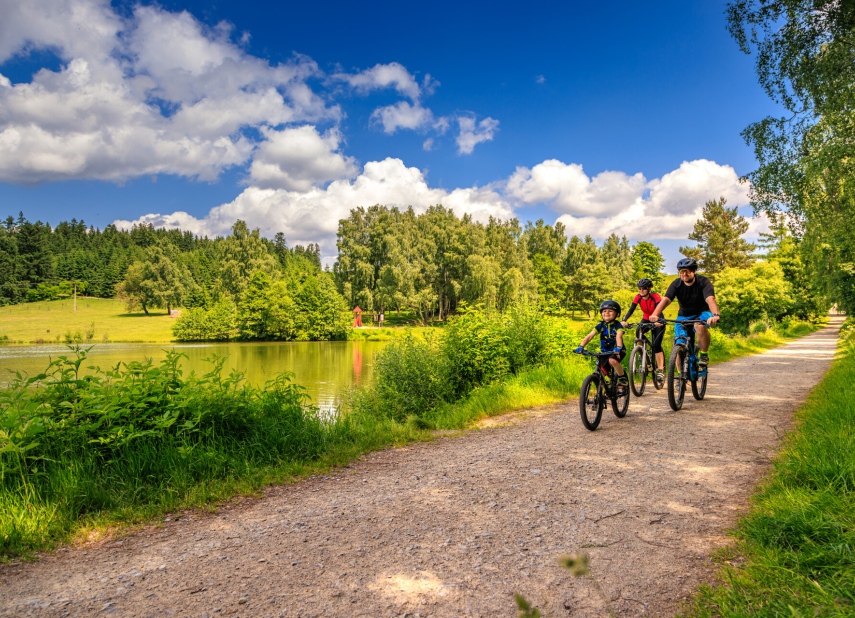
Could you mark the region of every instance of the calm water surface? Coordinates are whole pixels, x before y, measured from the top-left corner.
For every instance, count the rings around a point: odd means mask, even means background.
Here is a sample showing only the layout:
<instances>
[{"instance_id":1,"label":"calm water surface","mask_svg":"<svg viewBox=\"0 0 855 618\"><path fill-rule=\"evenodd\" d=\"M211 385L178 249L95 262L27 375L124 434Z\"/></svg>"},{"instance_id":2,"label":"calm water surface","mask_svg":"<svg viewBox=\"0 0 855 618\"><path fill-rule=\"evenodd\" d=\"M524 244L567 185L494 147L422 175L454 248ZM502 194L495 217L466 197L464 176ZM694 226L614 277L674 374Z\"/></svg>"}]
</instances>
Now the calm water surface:
<instances>
[{"instance_id":1,"label":"calm water surface","mask_svg":"<svg viewBox=\"0 0 855 618\"><path fill-rule=\"evenodd\" d=\"M95 344L89 355L90 365L107 369L121 362L141 361L148 358L158 361L166 357L166 350L173 349L188 356L181 361L186 376L190 371L207 372L211 365L204 360L217 355L227 357L224 367L224 376L234 369L244 373L250 383L260 385L278 373L288 371L295 373L293 381L305 387L315 404L324 409L335 408L351 385L365 383L371 377L374 354L384 346L385 342L293 342L182 344ZM51 358L72 353L64 345L0 347L0 385L8 384L17 370L33 376L44 370Z\"/></svg>"}]
</instances>

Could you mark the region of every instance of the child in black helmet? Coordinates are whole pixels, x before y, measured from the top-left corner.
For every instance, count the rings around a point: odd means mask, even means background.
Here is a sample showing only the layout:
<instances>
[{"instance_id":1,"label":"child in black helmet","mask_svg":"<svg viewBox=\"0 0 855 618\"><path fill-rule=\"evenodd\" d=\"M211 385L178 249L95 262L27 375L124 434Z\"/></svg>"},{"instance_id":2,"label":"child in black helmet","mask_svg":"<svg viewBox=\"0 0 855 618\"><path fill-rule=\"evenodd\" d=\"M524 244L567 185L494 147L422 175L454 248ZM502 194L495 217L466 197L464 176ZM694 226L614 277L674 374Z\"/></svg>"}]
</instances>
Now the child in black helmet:
<instances>
[{"instance_id":1,"label":"child in black helmet","mask_svg":"<svg viewBox=\"0 0 855 618\"><path fill-rule=\"evenodd\" d=\"M612 300L606 300L601 304L600 309L602 320L583 340L581 344L575 351L580 353L592 339L599 334L601 352L614 352L614 356L609 358L609 362L618 375L619 384L627 387L628 381L620 361L626 356L626 349L623 343L623 336L624 332L622 324L617 320L621 310L619 303Z\"/></svg>"}]
</instances>

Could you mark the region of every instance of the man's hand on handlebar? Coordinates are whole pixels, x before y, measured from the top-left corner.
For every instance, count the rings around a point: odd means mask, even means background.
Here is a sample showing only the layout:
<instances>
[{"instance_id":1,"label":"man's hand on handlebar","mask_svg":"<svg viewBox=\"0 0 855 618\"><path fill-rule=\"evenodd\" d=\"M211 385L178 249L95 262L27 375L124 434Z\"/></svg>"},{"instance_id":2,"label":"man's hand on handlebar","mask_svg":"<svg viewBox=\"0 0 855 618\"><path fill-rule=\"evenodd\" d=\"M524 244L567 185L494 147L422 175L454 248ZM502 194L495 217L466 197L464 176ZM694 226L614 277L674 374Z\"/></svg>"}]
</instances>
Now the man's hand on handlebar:
<instances>
[{"instance_id":1,"label":"man's hand on handlebar","mask_svg":"<svg viewBox=\"0 0 855 618\"><path fill-rule=\"evenodd\" d=\"M711 317L706 320L707 324L711 327L717 324L720 318L720 316L716 314L717 315L712 315Z\"/></svg>"},{"instance_id":2,"label":"man's hand on handlebar","mask_svg":"<svg viewBox=\"0 0 855 618\"><path fill-rule=\"evenodd\" d=\"M574 353L580 354L584 352L585 350L584 346L578 346L574 351Z\"/></svg>"}]
</instances>

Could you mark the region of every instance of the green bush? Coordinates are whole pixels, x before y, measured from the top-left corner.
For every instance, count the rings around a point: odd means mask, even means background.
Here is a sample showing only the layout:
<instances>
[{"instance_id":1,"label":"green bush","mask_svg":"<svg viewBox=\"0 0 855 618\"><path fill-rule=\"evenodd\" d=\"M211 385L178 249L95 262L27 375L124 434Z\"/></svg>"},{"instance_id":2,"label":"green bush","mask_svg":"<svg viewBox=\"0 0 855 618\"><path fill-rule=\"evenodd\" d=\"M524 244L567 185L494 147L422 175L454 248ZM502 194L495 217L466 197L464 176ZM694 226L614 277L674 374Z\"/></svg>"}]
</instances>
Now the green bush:
<instances>
[{"instance_id":1,"label":"green bush","mask_svg":"<svg viewBox=\"0 0 855 618\"><path fill-rule=\"evenodd\" d=\"M758 262L748 269L730 268L724 269L715 280L716 298L723 318L720 324L724 332L747 334L753 332L752 323L769 323L784 318L792 304L792 287L785 279L783 271L777 262Z\"/></svg>"},{"instance_id":2,"label":"green bush","mask_svg":"<svg viewBox=\"0 0 855 618\"><path fill-rule=\"evenodd\" d=\"M389 343L376 357L373 368L374 374L374 386L352 392L352 405L359 410L400 422L410 416L421 416L429 413L446 401L450 400L451 393L448 360L431 336L424 340L415 339L410 332L402 340Z\"/></svg>"},{"instance_id":3,"label":"green bush","mask_svg":"<svg viewBox=\"0 0 855 618\"><path fill-rule=\"evenodd\" d=\"M289 461L310 461L320 456L346 425L324 420L310 404L303 388L290 383L291 374L281 374L258 389L245 385L241 374L222 375L223 359L213 359L211 371L202 375L191 374L185 378L179 366L180 354L171 351L158 366L150 362L124 364L110 371L81 376L80 367L87 362L87 350L76 346L73 354L53 360L44 374L28 378L19 375L10 388L0 393L0 555L44 546L50 538L62 537L82 517L103 511L177 502L196 485L239 477L248 471Z\"/></svg>"},{"instance_id":4,"label":"green bush","mask_svg":"<svg viewBox=\"0 0 855 618\"><path fill-rule=\"evenodd\" d=\"M347 339L351 317L343 298L337 292L331 279L325 276L305 276L299 280L272 281L267 272L255 271L236 304L226 296L210 309L199 307L188 309L173 325L173 335L180 341L229 340L233 339L250 340L307 341Z\"/></svg>"},{"instance_id":5,"label":"green bush","mask_svg":"<svg viewBox=\"0 0 855 618\"><path fill-rule=\"evenodd\" d=\"M573 346L575 331L567 327L567 322L558 318L545 317L532 305L520 304L503 313L479 308L464 308L458 315L453 317L445 329L442 349L452 370L449 377L453 394L458 398L477 387L497 381L509 374L516 374L524 369L541 365L558 356L567 354Z\"/></svg>"},{"instance_id":6,"label":"green bush","mask_svg":"<svg viewBox=\"0 0 855 618\"><path fill-rule=\"evenodd\" d=\"M580 335L564 320L544 316L531 305L518 305L503 313L481 308L463 308L441 332L442 339L436 344L430 336L424 341L415 340L409 332L402 341L390 343L376 356L373 384L353 393L350 403L353 410L399 421L409 416L430 416L444 403L454 402L476 389L499 382L506 378L565 356L577 345Z\"/></svg>"}]
</instances>

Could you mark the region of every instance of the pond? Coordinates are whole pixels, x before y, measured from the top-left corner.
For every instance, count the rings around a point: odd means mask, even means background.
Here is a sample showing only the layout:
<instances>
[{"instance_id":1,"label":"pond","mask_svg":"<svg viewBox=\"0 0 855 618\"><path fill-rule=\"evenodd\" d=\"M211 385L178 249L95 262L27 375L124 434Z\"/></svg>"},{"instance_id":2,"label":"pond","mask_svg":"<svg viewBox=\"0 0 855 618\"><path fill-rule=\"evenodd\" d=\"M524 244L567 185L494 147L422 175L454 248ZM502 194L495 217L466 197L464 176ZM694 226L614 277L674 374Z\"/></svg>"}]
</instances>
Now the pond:
<instances>
[{"instance_id":1,"label":"pond","mask_svg":"<svg viewBox=\"0 0 855 618\"><path fill-rule=\"evenodd\" d=\"M199 373L208 371L211 365L204 360L216 355L227 357L224 367L224 376L234 369L243 373L251 384L260 385L278 373L288 371L295 373L293 381L306 388L314 404L325 410L333 409L340 403L342 394L355 384L364 383L371 378L374 355L384 346L385 342L359 341L329 342L272 342L250 343L172 344L95 344L89 354L90 365L107 369L121 362L141 361L150 357L156 362L166 357L166 350L173 349L187 356L181 363L186 375L191 371ZM14 372L19 371L34 376L44 370L50 359L72 352L64 345L0 346L0 386L4 386L14 379Z\"/></svg>"}]
</instances>

